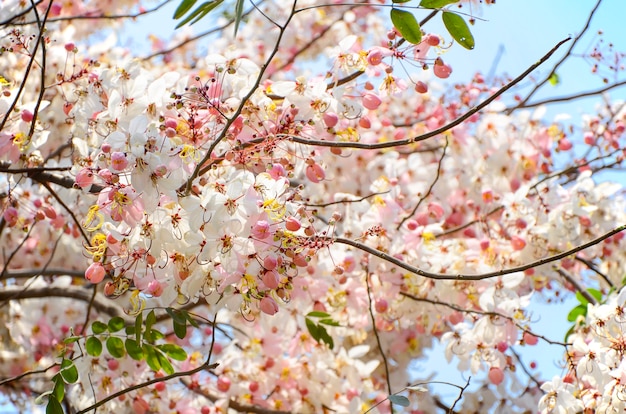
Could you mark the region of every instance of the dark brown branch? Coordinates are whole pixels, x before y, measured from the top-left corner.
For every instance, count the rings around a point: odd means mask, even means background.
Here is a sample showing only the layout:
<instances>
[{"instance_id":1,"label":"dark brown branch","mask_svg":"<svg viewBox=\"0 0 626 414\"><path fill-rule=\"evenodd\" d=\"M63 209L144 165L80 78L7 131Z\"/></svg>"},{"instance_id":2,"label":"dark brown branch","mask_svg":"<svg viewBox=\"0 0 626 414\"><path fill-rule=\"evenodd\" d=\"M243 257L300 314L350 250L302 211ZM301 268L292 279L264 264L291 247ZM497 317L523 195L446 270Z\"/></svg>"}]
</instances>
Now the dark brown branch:
<instances>
[{"instance_id":1,"label":"dark brown branch","mask_svg":"<svg viewBox=\"0 0 626 414\"><path fill-rule=\"evenodd\" d=\"M479 315L493 318L494 317L502 318L508 320L520 329L526 331L552 345L556 345L567 346L568 344L561 342L554 341L542 335L532 332L520 324L517 320L510 316L505 315L498 312L469 309L465 309L457 305L440 301L416 296L406 292L399 292L400 295L415 301L418 302L422 302L431 304L435 306L443 306L458 312L475 315Z\"/></svg>"},{"instance_id":2,"label":"dark brown branch","mask_svg":"<svg viewBox=\"0 0 626 414\"><path fill-rule=\"evenodd\" d=\"M55 268L49 269L50 268L42 269L30 269L10 270L10 269L5 272L4 277L17 279L30 278L36 276L63 276L65 275L73 277L84 277L84 271L76 270L72 270Z\"/></svg>"},{"instance_id":3,"label":"dark brown branch","mask_svg":"<svg viewBox=\"0 0 626 414\"><path fill-rule=\"evenodd\" d=\"M308 139L297 136L289 135L282 135L290 139L291 141L307 145L329 147L347 148L368 149L379 149L397 147L423 141L447 131L459 125L476 113L480 111L526 77L538 67L546 61L555 53L557 49L572 38L568 38L561 41L537 62L531 66L519 76L508 83L478 105L471 108L466 113L445 125L439 128L424 134L411 138L401 140L382 142L373 144L369 144L358 142L349 142L318 140Z\"/></svg>"},{"instance_id":4,"label":"dark brown branch","mask_svg":"<svg viewBox=\"0 0 626 414\"><path fill-rule=\"evenodd\" d=\"M232 399L228 399L228 408L229 408L242 413L265 414L294 414L290 411L274 410L267 408L243 404ZM214 403L216 401L221 397L198 387L191 387L191 381L184 379L180 380L190 391L202 396Z\"/></svg>"},{"instance_id":5,"label":"dark brown branch","mask_svg":"<svg viewBox=\"0 0 626 414\"><path fill-rule=\"evenodd\" d=\"M588 242L558 254L551 256L523 265L497 271L480 274L460 274L454 275L428 272L408 264L388 254L357 241L339 237L332 239L328 238L336 243L345 244L371 254L383 260L393 264L410 272L426 278L437 280L482 280L514 273L520 272L562 259L580 251L584 250L601 242L616 234L626 230L626 225L622 225Z\"/></svg>"},{"instance_id":6,"label":"dark brown branch","mask_svg":"<svg viewBox=\"0 0 626 414\"><path fill-rule=\"evenodd\" d=\"M616 88L626 85L626 81L622 81L603 88L598 89L593 91L581 92L566 96L552 98L525 104L523 105L517 105L506 109L506 111L511 111L516 109L527 108L531 108L535 107L554 103L565 102L583 98L595 96L601 94L610 90Z\"/></svg>"},{"instance_id":7,"label":"dark brown branch","mask_svg":"<svg viewBox=\"0 0 626 414\"><path fill-rule=\"evenodd\" d=\"M46 372L59 364L54 363L43 369L32 370L26 371L18 375L12 377L0 379L0 386L8 384L12 382L21 380L21 379L31 375L47 373Z\"/></svg>"},{"instance_id":8,"label":"dark brown branch","mask_svg":"<svg viewBox=\"0 0 626 414\"><path fill-rule=\"evenodd\" d=\"M574 278L564 269L555 267L554 270L570 284L574 287L574 289L578 292L590 303L596 305L598 304L597 300L585 289L581 287Z\"/></svg>"},{"instance_id":9,"label":"dark brown branch","mask_svg":"<svg viewBox=\"0 0 626 414\"><path fill-rule=\"evenodd\" d=\"M372 330L374 334L379 352L383 361L383 364L385 371L387 389L390 396L393 394L390 375L389 366L386 355L383 349L379 334L376 325L376 321L375 316L373 312L372 293L370 283L370 278L371 274L368 269L365 269L366 277L366 283L368 298L368 309L372 325ZM390 405L391 413L393 414L393 404Z\"/></svg>"},{"instance_id":10,"label":"dark brown branch","mask_svg":"<svg viewBox=\"0 0 626 414\"><path fill-rule=\"evenodd\" d=\"M210 364L208 357L207 360L201 365L193 369L176 373L169 375L152 379L142 383L131 386L115 393L109 395L103 399L85 409L79 411L75 414L85 414L93 410L94 410L112 400L128 393L148 386L160 382L167 381L171 379L192 375L200 371L213 369L217 367L218 363Z\"/></svg>"},{"instance_id":11,"label":"dark brown branch","mask_svg":"<svg viewBox=\"0 0 626 414\"><path fill-rule=\"evenodd\" d=\"M89 14L94 12L87 11L85 14L79 15L65 16L48 19L48 22L70 21L77 20L109 20L128 19L132 19L155 12L156 12L171 1L166 0L151 9L149 9L135 13L110 15L100 14ZM31 25L37 23L36 21L27 21L25 22L13 22L12 25L17 26Z\"/></svg>"},{"instance_id":12,"label":"dark brown branch","mask_svg":"<svg viewBox=\"0 0 626 414\"><path fill-rule=\"evenodd\" d=\"M569 58L574 48L589 28L592 18L603 0L598 0L596 4L590 13L584 27L581 32L577 35L564 55L554 66L548 75L532 89L524 99L515 107L505 112L509 114L518 108L523 107L538 90L546 84L561 65Z\"/></svg>"},{"instance_id":13,"label":"dark brown branch","mask_svg":"<svg viewBox=\"0 0 626 414\"><path fill-rule=\"evenodd\" d=\"M584 264L589 269L595 273L600 277L613 289L614 285L608 277L608 276L598 270L596 266L590 261L578 255L574 259Z\"/></svg>"},{"instance_id":14,"label":"dark brown branch","mask_svg":"<svg viewBox=\"0 0 626 414\"><path fill-rule=\"evenodd\" d=\"M193 181L197 178L204 164L208 163L215 149L226 136L230 127L241 113L251 97L255 93L261 82L266 71L274 57L278 53L281 42L285 34L288 25L293 18L296 5L296 1L294 1L290 15L286 20L283 26L279 27L279 34L274 46L268 57L260 70L254 83L250 89L242 99L240 104L233 114L226 122L223 126L222 132L215 139L211 144L202 160L197 165L191 175L188 179L186 185L183 186L185 195L189 195L191 191Z\"/></svg>"},{"instance_id":15,"label":"dark brown branch","mask_svg":"<svg viewBox=\"0 0 626 414\"><path fill-rule=\"evenodd\" d=\"M0 292L0 301L9 300L36 299L48 299L52 297L70 298L79 300L88 303L92 300L92 293L89 289L74 286L58 287L53 286L32 288L26 290L22 287L10 286L5 286ZM112 316L118 316L124 318L129 323L134 322L134 318L132 319L126 315L122 308L116 305L115 302L100 295L97 295L93 302L93 308L102 313Z\"/></svg>"},{"instance_id":16,"label":"dark brown branch","mask_svg":"<svg viewBox=\"0 0 626 414\"><path fill-rule=\"evenodd\" d=\"M436 173L436 177L430 185L426 193L422 196L420 198L418 202L411 212L400 221L396 227L396 230L399 230L404 222L405 222L415 214L421 205L427 198L431 193L439 179L441 174L443 161L446 155L446 151L448 147L449 142L447 138L443 147L443 151L441 157L439 158Z\"/></svg>"}]
</instances>

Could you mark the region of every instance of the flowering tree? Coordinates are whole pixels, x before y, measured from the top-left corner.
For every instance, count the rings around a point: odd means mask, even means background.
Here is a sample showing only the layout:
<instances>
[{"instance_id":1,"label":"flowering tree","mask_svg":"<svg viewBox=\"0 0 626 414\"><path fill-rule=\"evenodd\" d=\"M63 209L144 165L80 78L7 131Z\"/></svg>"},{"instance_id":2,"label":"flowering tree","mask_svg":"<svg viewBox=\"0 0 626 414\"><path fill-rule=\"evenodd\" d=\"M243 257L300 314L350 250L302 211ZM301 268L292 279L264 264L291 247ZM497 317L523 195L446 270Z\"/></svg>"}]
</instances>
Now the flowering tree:
<instances>
[{"instance_id":1,"label":"flowering tree","mask_svg":"<svg viewBox=\"0 0 626 414\"><path fill-rule=\"evenodd\" d=\"M626 408L626 372L624 206L620 186L595 180L598 172L622 165L625 112L621 104L608 101L578 125L544 119L531 98L546 82L555 81L559 63L523 97L509 92L569 40L568 58L580 37L562 41L518 77L487 82L482 75L442 92L428 91L452 73L443 53L449 48L474 48L471 23L483 4L456 0L329 2L295 1L182 1L175 14L182 27L204 18L216 27L193 38L183 29L169 44L153 36L153 55L144 58L117 45L115 33L125 21L154 11L130 1L8 1L0 2L0 137L2 266L0 272L0 391L15 405L25 409L42 403L50 413L127 412L214 413L232 411L261 413L424 412L618 412ZM409 368L438 342L460 370L473 375L466 384L449 384L458 394L456 401L445 401L431 389L432 382ZM534 332L531 297L558 304L563 296L576 295L580 304L569 313L570 330L565 338L551 338ZM561 377L541 378L522 362L517 350L530 346L554 346L564 351ZM609 57L599 48L588 56L601 70ZM443 21L443 33L428 30L433 18ZM599 94L622 83L611 81Z\"/></svg>"}]
</instances>

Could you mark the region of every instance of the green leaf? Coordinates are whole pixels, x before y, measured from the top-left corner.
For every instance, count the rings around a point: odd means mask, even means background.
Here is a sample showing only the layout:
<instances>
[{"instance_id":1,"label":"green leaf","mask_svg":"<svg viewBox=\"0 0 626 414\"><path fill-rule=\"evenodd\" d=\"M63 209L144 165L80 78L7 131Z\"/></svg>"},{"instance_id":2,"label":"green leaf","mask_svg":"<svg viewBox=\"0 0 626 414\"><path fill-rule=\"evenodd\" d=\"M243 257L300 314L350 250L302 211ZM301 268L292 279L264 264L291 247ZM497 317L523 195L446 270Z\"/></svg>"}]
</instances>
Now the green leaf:
<instances>
[{"instance_id":1,"label":"green leaf","mask_svg":"<svg viewBox=\"0 0 626 414\"><path fill-rule=\"evenodd\" d=\"M47 396L48 398L54 393L52 392L54 391L50 390L42 393L34 399L34 404L38 405L42 405L44 402L44 400Z\"/></svg>"},{"instance_id":2,"label":"green leaf","mask_svg":"<svg viewBox=\"0 0 626 414\"><path fill-rule=\"evenodd\" d=\"M432 9L439 8L443 7L449 4L457 3L460 0L422 0L420 4L420 7Z\"/></svg>"},{"instance_id":3,"label":"green leaf","mask_svg":"<svg viewBox=\"0 0 626 414\"><path fill-rule=\"evenodd\" d=\"M158 360L161 366L161 369L168 375L172 375L175 371L173 367L166 356L161 352L157 349L155 349L155 352Z\"/></svg>"},{"instance_id":4,"label":"green leaf","mask_svg":"<svg viewBox=\"0 0 626 414\"><path fill-rule=\"evenodd\" d=\"M173 344L165 344L157 346L157 347L171 358L178 361L185 361L187 358L187 354L185 350L181 347L177 345Z\"/></svg>"},{"instance_id":5,"label":"green leaf","mask_svg":"<svg viewBox=\"0 0 626 414\"><path fill-rule=\"evenodd\" d=\"M237 0L237 2L235 8L235 24L234 33L236 37L236 35L243 15L243 11L244 1L246 0Z\"/></svg>"},{"instance_id":6,"label":"green leaf","mask_svg":"<svg viewBox=\"0 0 626 414\"><path fill-rule=\"evenodd\" d=\"M173 326L174 332L177 337L183 340L186 336L187 328L185 323L181 324L177 323L174 319L173 324Z\"/></svg>"},{"instance_id":7,"label":"green leaf","mask_svg":"<svg viewBox=\"0 0 626 414\"><path fill-rule=\"evenodd\" d=\"M575 327L577 325L572 325L565 335L564 340L564 342L568 342L568 339L570 335L574 333Z\"/></svg>"},{"instance_id":8,"label":"green leaf","mask_svg":"<svg viewBox=\"0 0 626 414\"><path fill-rule=\"evenodd\" d=\"M54 387L51 395L59 402L63 400L65 395L65 385L61 375L57 374L53 377L54 385Z\"/></svg>"},{"instance_id":9,"label":"green leaf","mask_svg":"<svg viewBox=\"0 0 626 414\"><path fill-rule=\"evenodd\" d=\"M154 312L153 310L148 313L148 314L145 321L145 325L144 340L151 342L155 342L155 338L153 336L153 331L152 327L156 322L156 317Z\"/></svg>"},{"instance_id":10,"label":"green leaf","mask_svg":"<svg viewBox=\"0 0 626 414\"><path fill-rule=\"evenodd\" d=\"M106 341L106 347L108 351L113 357L118 358L122 358L125 354L125 350L124 343L121 338L115 337L109 337Z\"/></svg>"},{"instance_id":11,"label":"green leaf","mask_svg":"<svg viewBox=\"0 0 626 414\"><path fill-rule=\"evenodd\" d=\"M321 324L323 324L331 326L340 326L340 324L336 321L332 319L323 319L318 322Z\"/></svg>"},{"instance_id":12,"label":"green leaf","mask_svg":"<svg viewBox=\"0 0 626 414\"><path fill-rule=\"evenodd\" d=\"M190 25L194 24L200 20L211 11L222 3L225 0L215 0L207 2L202 4L197 8L175 27L177 29L185 25L191 21Z\"/></svg>"},{"instance_id":13,"label":"green leaf","mask_svg":"<svg viewBox=\"0 0 626 414\"><path fill-rule=\"evenodd\" d=\"M92 329L93 333L97 335L102 333L108 330L108 326L105 324L99 321L94 321L92 325Z\"/></svg>"},{"instance_id":14,"label":"green leaf","mask_svg":"<svg viewBox=\"0 0 626 414\"><path fill-rule=\"evenodd\" d=\"M103 347L101 341L96 337L89 337L86 341L86 350L89 355L95 357L99 357L102 351Z\"/></svg>"},{"instance_id":15,"label":"green leaf","mask_svg":"<svg viewBox=\"0 0 626 414\"><path fill-rule=\"evenodd\" d=\"M146 361L149 367L155 372L160 370L161 368L160 362L158 358L156 349L152 345L148 344L143 344L142 349L145 356Z\"/></svg>"},{"instance_id":16,"label":"green leaf","mask_svg":"<svg viewBox=\"0 0 626 414\"><path fill-rule=\"evenodd\" d=\"M310 312L305 316L309 317L320 318L329 318L330 316L328 313L319 311L312 311L314 312Z\"/></svg>"},{"instance_id":17,"label":"green leaf","mask_svg":"<svg viewBox=\"0 0 626 414\"><path fill-rule=\"evenodd\" d=\"M154 329L153 328L150 332L149 336L153 342L164 338L165 336L163 333L158 330Z\"/></svg>"},{"instance_id":18,"label":"green leaf","mask_svg":"<svg viewBox=\"0 0 626 414\"><path fill-rule=\"evenodd\" d=\"M559 77L557 73L553 72L548 79L549 83L553 86L554 86L558 85L559 81Z\"/></svg>"},{"instance_id":19,"label":"green leaf","mask_svg":"<svg viewBox=\"0 0 626 414\"><path fill-rule=\"evenodd\" d=\"M48 399L48 403L46 407L46 414L64 414L64 411L59 401L51 396L49 396Z\"/></svg>"},{"instance_id":20,"label":"green leaf","mask_svg":"<svg viewBox=\"0 0 626 414\"><path fill-rule=\"evenodd\" d=\"M589 303L587 299L578 291L577 291L575 295L576 299L578 300L580 304L585 305L586 305Z\"/></svg>"},{"instance_id":21,"label":"green leaf","mask_svg":"<svg viewBox=\"0 0 626 414\"><path fill-rule=\"evenodd\" d=\"M187 360L188 356L187 352L181 347L177 345L173 344L166 344L158 347L160 349L166 354L167 354L169 358L179 361L183 361Z\"/></svg>"},{"instance_id":22,"label":"green leaf","mask_svg":"<svg viewBox=\"0 0 626 414\"><path fill-rule=\"evenodd\" d=\"M144 354L143 350L138 344L135 340L128 338L130 339L126 339L125 343L125 347L126 351L131 358L138 361L142 360L144 358Z\"/></svg>"},{"instance_id":23,"label":"green leaf","mask_svg":"<svg viewBox=\"0 0 626 414\"><path fill-rule=\"evenodd\" d=\"M180 18L190 10L197 1L198 0L183 0L176 10L173 17L176 20Z\"/></svg>"},{"instance_id":24,"label":"green leaf","mask_svg":"<svg viewBox=\"0 0 626 414\"><path fill-rule=\"evenodd\" d=\"M388 400L394 404L399 405L403 407L407 407L411 404L408 398L400 395L389 395Z\"/></svg>"},{"instance_id":25,"label":"green leaf","mask_svg":"<svg viewBox=\"0 0 626 414\"><path fill-rule=\"evenodd\" d=\"M186 319L184 314L180 311L172 308L166 308L166 311L174 321L180 324L184 324L186 323Z\"/></svg>"},{"instance_id":26,"label":"green leaf","mask_svg":"<svg viewBox=\"0 0 626 414\"><path fill-rule=\"evenodd\" d=\"M413 44L419 44L422 39L422 34L420 26L416 19L412 13L394 8L392 8L390 14L392 23L405 40Z\"/></svg>"},{"instance_id":27,"label":"green leaf","mask_svg":"<svg viewBox=\"0 0 626 414\"><path fill-rule=\"evenodd\" d=\"M311 319L305 318L305 322L308 330L312 337L318 342L320 341L319 326L315 324Z\"/></svg>"},{"instance_id":28,"label":"green leaf","mask_svg":"<svg viewBox=\"0 0 626 414\"><path fill-rule=\"evenodd\" d=\"M470 50L475 47L475 41L467 24L463 18L455 13L447 12L442 12L442 18L443 22L450 35L462 46Z\"/></svg>"},{"instance_id":29,"label":"green leaf","mask_svg":"<svg viewBox=\"0 0 626 414\"><path fill-rule=\"evenodd\" d=\"M580 316L586 316L587 312L587 307L588 306L580 304L582 305L578 305L572 309L569 313L566 319L570 322L575 322L578 318Z\"/></svg>"},{"instance_id":30,"label":"green leaf","mask_svg":"<svg viewBox=\"0 0 626 414\"><path fill-rule=\"evenodd\" d=\"M334 349L334 341L323 326L318 326L320 337L321 340L328 345L330 349Z\"/></svg>"},{"instance_id":31,"label":"green leaf","mask_svg":"<svg viewBox=\"0 0 626 414\"><path fill-rule=\"evenodd\" d=\"M79 336L72 336L64 339L64 343L67 344L73 343L78 341L82 338Z\"/></svg>"},{"instance_id":32,"label":"green leaf","mask_svg":"<svg viewBox=\"0 0 626 414\"><path fill-rule=\"evenodd\" d=\"M108 323L108 328L110 332L117 332L123 329L125 325L124 319L120 317L113 317Z\"/></svg>"},{"instance_id":33,"label":"green leaf","mask_svg":"<svg viewBox=\"0 0 626 414\"><path fill-rule=\"evenodd\" d=\"M198 328L199 328L199 326L195 319L194 319L192 315L190 315L188 311L183 310L182 312L185 317L187 320L193 327Z\"/></svg>"},{"instance_id":34,"label":"green leaf","mask_svg":"<svg viewBox=\"0 0 626 414\"><path fill-rule=\"evenodd\" d=\"M141 334L142 330L141 330L143 322L143 315L141 311L136 317L135 324L135 330L136 342L137 344L141 343Z\"/></svg>"},{"instance_id":35,"label":"green leaf","mask_svg":"<svg viewBox=\"0 0 626 414\"><path fill-rule=\"evenodd\" d=\"M601 302L603 297L602 292L596 289L590 288L587 291L599 302Z\"/></svg>"},{"instance_id":36,"label":"green leaf","mask_svg":"<svg viewBox=\"0 0 626 414\"><path fill-rule=\"evenodd\" d=\"M63 379L66 383L71 384L77 382L79 376L78 371L76 367L72 361L67 359L63 359L61 366L60 373Z\"/></svg>"}]
</instances>

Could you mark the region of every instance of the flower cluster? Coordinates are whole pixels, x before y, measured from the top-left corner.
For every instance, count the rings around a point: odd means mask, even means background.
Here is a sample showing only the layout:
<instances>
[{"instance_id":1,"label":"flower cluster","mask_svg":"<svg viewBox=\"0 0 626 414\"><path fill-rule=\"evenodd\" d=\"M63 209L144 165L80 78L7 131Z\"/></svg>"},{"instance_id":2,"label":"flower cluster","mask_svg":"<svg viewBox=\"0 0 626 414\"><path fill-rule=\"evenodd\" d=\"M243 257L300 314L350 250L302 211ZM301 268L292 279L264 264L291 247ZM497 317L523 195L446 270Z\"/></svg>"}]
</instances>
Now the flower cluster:
<instances>
[{"instance_id":1,"label":"flower cluster","mask_svg":"<svg viewBox=\"0 0 626 414\"><path fill-rule=\"evenodd\" d=\"M597 172L623 162L624 105L609 106L573 127L561 118L546 122L542 110L507 113L502 102L481 105L486 96L502 92L479 75L443 94L425 70L444 80L453 70L444 61L448 34L424 33L420 44L408 44L378 11L382 1L318 6L313 1L269 2L250 12L236 34L224 16L216 22L227 27L200 49L185 43L145 60L114 44L116 38L77 40L92 27L105 27L110 19L95 19L135 7L129 2L49 2L30 9L21 2L2 2L0 80L0 186L2 265L0 272L0 372L0 386L17 383L24 391L13 403L28 408L30 391L56 401L61 387L70 406L85 411L102 402L108 411L216 413L229 410L280 412L390 412L392 402L417 412L432 412L445 403L434 393L423 392L430 379L410 368L439 343L447 360L483 380L484 388L464 391L462 411L492 410L563 412L623 410L624 406L623 277L626 260L623 237L624 204L619 185L599 182ZM566 344L535 333L531 297L557 302L571 290L586 298ZM526 381L516 349L551 344L565 348L568 373L549 382ZM158 380L174 372L189 372L181 381ZM35 22L44 15L48 18L44 37ZM44 52L39 68L31 62Z\"/></svg>"}]
</instances>

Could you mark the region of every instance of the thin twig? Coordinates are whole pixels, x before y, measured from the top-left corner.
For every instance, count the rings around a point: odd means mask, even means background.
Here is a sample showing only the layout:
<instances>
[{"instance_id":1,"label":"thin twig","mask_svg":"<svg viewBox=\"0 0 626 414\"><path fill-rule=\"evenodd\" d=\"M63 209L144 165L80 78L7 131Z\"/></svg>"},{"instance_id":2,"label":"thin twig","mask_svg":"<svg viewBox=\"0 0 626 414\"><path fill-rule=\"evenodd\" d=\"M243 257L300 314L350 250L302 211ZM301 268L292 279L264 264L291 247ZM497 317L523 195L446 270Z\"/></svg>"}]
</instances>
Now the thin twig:
<instances>
[{"instance_id":1,"label":"thin twig","mask_svg":"<svg viewBox=\"0 0 626 414\"><path fill-rule=\"evenodd\" d=\"M404 223L415 214L421 205L427 198L431 193L439 179L441 174L443 161L446 155L446 151L448 147L449 143L447 136L446 139L445 144L443 147L443 151L441 157L439 158L436 173L436 177L430 185L426 193L422 196L420 198L418 202L412 211L401 220L396 227L396 230L399 230Z\"/></svg>"},{"instance_id":2,"label":"thin twig","mask_svg":"<svg viewBox=\"0 0 626 414\"><path fill-rule=\"evenodd\" d=\"M476 113L477 113L525 78L538 67L550 58L557 50L557 49L572 38L568 38L561 41L537 62L531 66L520 75L501 88L492 95L476 106L473 107L459 117L445 125L437 129L415 137L399 140L369 144L358 142L330 141L309 139L287 134L278 136L282 136L290 139L291 141L307 145L328 147L366 149L378 149L389 148L407 145L423 141L447 131L462 123Z\"/></svg>"},{"instance_id":3,"label":"thin twig","mask_svg":"<svg viewBox=\"0 0 626 414\"><path fill-rule=\"evenodd\" d=\"M601 242L616 234L626 230L626 225L622 225L590 241L558 254L551 256L523 265L497 271L478 274L458 274L454 275L448 274L427 272L416 267L408 264L398 259L393 256L354 240L338 237L333 239L328 238L336 243L345 244L371 254L383 260L393 264L410 272L426 278L438 280L482 280L519 272L536 267L562 259L580 251L584 250Z\"/></svg>"},{"instance_id":4,"label":"thin twig","mask_svg":"<svg viewBox=\"0 0 626 414\"><path fill-rule=\"evenodd\" d=\"M515 107L505 112L508 114L512 113L516 109L526 105L530 98L544 85L549 81L556 72L559 67L568 59L572 51L579 41L583 36L589 28L592 19L595 13L601 4L602 0L598 0L596 4L590 13L584 27L581 32L577 35L564 55L554 66L548 75L532 89L524 99Z\"/></svg>"}]
</instances>

